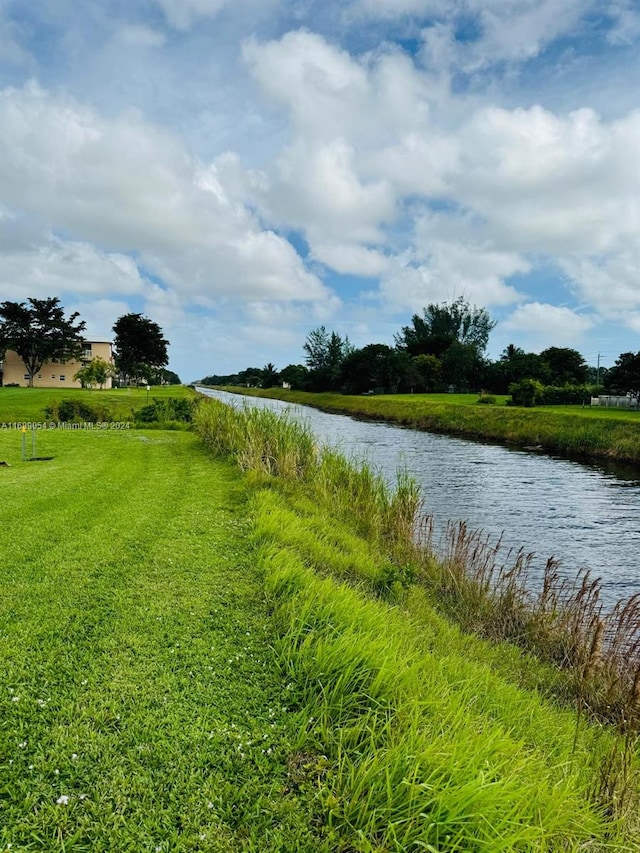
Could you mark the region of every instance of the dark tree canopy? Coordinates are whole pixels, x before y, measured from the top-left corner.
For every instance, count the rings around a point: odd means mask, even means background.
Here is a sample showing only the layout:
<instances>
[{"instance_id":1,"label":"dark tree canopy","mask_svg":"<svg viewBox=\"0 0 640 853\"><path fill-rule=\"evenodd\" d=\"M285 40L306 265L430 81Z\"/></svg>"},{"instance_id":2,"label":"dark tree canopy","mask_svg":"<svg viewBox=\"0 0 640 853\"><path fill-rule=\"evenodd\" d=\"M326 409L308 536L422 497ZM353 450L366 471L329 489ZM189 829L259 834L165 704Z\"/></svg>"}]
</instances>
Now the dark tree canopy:
<instances>
[{"instance_id":1,"label":"dark tree canopy","mask_svg":"<svg viewBox=\"0 0 640 853\"><path fill-rule=\"evenodd\" d=\"M362 348L353 350L344 358L341 369L341 377L344 390L350 393L362 393L377 389L395 393L404 380L408 386L407 380L409 376L410 360L406 354L384 344L370 344Z\"/></svg>"},{"instance_id":2,"label":"dark tree canopy","mask_svg":"<svg viewBox=\"0 0 640 853\"><path fill-rule=\"evenodd\" d=\"M410 326L405 326L395 338L398 348L405 350L412 356L424 354L441 358L447 349L454 343L473 346L479 356L486 350L490 332L496 324L485 309L470 305L465 298L461 296L451 303L429 304L423 311L423 316L414 313Z\"/></svg>"},{"instance_id":3,"label":"dark tree canopy","mask_svg":"<svg viewBox=\"0 0 640 853\"><path fill-rule=\"evenodd\" d=\"M71 360L81 356L83 341L82 333L86 325L84 321L75 322L80 315L77 311L65 319L64 310L57 297L43 299L28 299L28 304L8 301L0 303L0 351L10 349L16 352L24 362L29 378L29 386L33 387L33 378L46 362L54 360Z\"/></svg>"},{"instance_id":4,"label":"dark tree canopy","mask_svg":"<svg viewBox=\"0 0 640 853\"><path fill-rule=\"evenodd\" d=\"M640 394L640 353L627 352L621 354L616 360L614 366L607 372L605 380L607 388L624 393Z\"/></svg>"},{"instance_id":5,"label":"dark tree canopy","mask_svg":"<svg viewBox=\"0 0 640 853\"><path fill-rule=\"evenodd\" d=\"M262 369L261 387L266 388L274 387L280 384L281 380L280 376L273 363L269 362Z\"/></svg>"},{"instance_id":6,"label":"dark tree canopy","mask_svg":"<svg viewBox=\"0 0 640 853\"><path fill-rule=\"evenodd\" d=\"M138 313L130 313L119 318L113 326L114 333L115 363L120 374L128 380L142 381L151 381L156 371L166 366L168 362L167 348L169 343L163 336L162 329L154 322Z\"/></svg>"},{"instance_id":7,"label":"dark tree canopy","mask_svg":"<svg viewBox=\"0 0 640 853\"><path fill-rule=\"evenodd\" d=\"M540 358L549 366L550 374L550 384L559 386L566 385L580 385L587 381L589 369L583 357L577 350L570 348L549 347L540 353Z\"/></svg>"},{"instance_id":8,"label":"dark tree canopy","mask_svg":"<svg viewBox=\"0 0 640 853\"><path fill-rule=\"evenodd\" d=\"M306 356L306 364L309 370L310 387L314 390L334 390L339 386L341 366L345 358L353 350L347 337L343 338L333 330L330 334L323 325L309 332L303 346Z\"/></svg>"}]
</instances>

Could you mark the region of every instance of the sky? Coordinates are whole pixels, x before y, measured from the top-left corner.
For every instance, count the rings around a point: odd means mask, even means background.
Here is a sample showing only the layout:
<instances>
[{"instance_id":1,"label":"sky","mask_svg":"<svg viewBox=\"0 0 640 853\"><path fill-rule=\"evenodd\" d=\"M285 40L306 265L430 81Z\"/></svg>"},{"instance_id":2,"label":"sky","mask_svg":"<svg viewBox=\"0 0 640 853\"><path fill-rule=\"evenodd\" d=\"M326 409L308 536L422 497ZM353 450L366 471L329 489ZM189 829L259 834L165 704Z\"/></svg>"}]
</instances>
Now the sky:
<instances>
[{"instance_id":1,"label":"sky","mask_svg":"<svg viewBox=\"0 0 640 853\"><path fill-rule=\"evenodd\" d=\"M160 325L170 343L170 366L185 382L247 368L303 362L305 336L320 325L348 337L354 346L387 342L427 304L465 298L497 319L487 353L495 359L510 342L534 352L549 346L574 346L590 364L612 365L619 352L640 350L640 4L635 0L30 0L0 0L0 301L58 296L67 312L80 311L90 339L111 340L113 322L124 313L141 312Z\"/></svg>"}]
</instances>

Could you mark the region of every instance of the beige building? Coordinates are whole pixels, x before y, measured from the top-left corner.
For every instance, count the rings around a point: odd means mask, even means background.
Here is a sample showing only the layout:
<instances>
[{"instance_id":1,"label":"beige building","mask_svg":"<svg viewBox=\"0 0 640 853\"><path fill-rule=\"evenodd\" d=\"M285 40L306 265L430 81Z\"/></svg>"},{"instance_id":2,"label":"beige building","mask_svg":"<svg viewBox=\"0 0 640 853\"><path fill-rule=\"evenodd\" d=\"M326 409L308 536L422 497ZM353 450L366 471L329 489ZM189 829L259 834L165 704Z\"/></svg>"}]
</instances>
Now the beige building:
<instances>
[{"instance_id":1,"label":"beige building","mask_svg":"<svg viewBox=\"0 0 640 853\"><path fill-rule=\"evenodd\" d=\"M66 360L46 362L38 373L33 377L33 386L43 388L81 388L81 383L73 379L74 375L86 364L96 357L100 357L109 363L113 364L112 346L110 342L98 341L85 341L83 347L83 352L80 360ZM6 350L4 362L0 362L2 369L2 385L16 384L22 386L29 386L29 377L23 361L13 350ZM103 387L112 388L112 379L108 377Z\"/></svg>"}]
</instances>

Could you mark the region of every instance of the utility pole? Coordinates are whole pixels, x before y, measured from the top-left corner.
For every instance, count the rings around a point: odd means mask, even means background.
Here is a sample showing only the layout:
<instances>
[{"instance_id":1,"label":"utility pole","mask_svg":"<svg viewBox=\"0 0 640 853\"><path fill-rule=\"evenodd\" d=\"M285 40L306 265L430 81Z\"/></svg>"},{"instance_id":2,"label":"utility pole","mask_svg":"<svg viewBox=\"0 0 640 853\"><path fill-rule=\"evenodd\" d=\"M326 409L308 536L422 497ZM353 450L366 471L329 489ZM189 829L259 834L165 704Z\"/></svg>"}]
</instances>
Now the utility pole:
<instances>
[{"instance_id":1,"label":"utility pole","mask_svg":"<svg viewBox=\"0 0 640 853\"><path fill-rule=\"evenodd\" d=\"M600 353L598 353L597 356L597 363L596 382L596 386L600 385L599 379L600 373Z\"/></svg>"}]
</instances>

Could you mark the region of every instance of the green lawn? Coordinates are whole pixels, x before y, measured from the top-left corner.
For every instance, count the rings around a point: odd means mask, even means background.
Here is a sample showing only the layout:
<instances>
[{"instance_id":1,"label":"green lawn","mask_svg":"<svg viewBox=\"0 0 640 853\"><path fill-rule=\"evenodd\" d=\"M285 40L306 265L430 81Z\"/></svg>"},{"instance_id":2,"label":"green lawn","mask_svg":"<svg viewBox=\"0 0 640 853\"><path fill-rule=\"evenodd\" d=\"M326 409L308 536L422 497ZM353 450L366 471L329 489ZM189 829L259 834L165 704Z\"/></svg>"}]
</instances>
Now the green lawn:
<instances>
[{"instance_id":1,"label":"green lawn","mask_svg":"<svg viewBox=\"0 0 640 853\"><path fill-rule=\"evenodd\" d=\"M19 388L0 387L0 430L3 423L20 422L45 422L45 407L55 402L69 399L82 400L91 405L98 404L111 408L114 413L114 420L130 420L135 410L139 409L155 398L183 397L192 393L188 386L153 386L149 392L142 388L128 388L108 390Z\"/></svg>"},{"instance_id":2,"label":"green lawn","mask_svg":"<svg viewBox=\"0 0 640 853\"><path fill-rule=\"evenodd\" d=\"M192 433L64 431L40 433L38 453L55 457L49 462L21 463L17 433L0 432L0 457L12 465L0 468L0 491L3 510L0 571L0 851L132 851L312 851L325 849L311 831L310 806L290 778L297 718L287 710L289 693L279 678L271 647L271 625L247 540L248 524L244 490L238 475L228 464L213 461Z\"/></svg>"}]
</instances>

